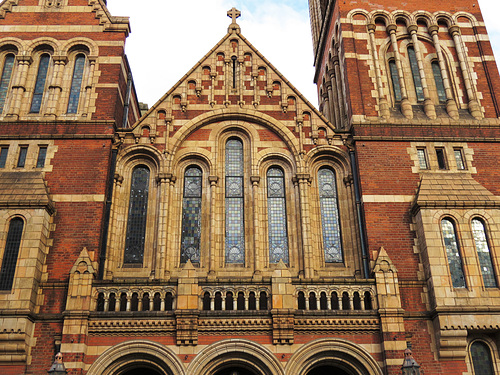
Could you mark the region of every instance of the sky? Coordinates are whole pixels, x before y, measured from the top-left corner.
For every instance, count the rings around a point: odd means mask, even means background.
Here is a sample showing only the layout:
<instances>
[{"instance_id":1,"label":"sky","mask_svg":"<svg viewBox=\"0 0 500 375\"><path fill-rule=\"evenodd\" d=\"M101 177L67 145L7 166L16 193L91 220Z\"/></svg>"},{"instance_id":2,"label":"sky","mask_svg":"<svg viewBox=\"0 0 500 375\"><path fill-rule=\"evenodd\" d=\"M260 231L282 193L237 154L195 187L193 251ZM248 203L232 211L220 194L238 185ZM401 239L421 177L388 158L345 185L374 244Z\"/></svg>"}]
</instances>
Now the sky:
<instances>
[{"instance_id":1,"label":"sky","mask_svg":"<svg viewBox=\"0 0 500 375\"><path fill-rule=\"evenodd\" d=\"M312 104L317 105L317 94L313 79L314 74L312 41L307 0L151 0L140 1L148 6L137 6L137 0L107 0L108 8L113 16L129 16L132 32L126 41L126 53L130 63L139 100L152 106L207 53L225 36L231 21L226 12L234 6L243 13L237 21L241 28L242 35L260 51ZM500 61L500 24L498 20L500 13L500 0L478 0L484 17L497 62Z\"/></svg>"}]
</instances>

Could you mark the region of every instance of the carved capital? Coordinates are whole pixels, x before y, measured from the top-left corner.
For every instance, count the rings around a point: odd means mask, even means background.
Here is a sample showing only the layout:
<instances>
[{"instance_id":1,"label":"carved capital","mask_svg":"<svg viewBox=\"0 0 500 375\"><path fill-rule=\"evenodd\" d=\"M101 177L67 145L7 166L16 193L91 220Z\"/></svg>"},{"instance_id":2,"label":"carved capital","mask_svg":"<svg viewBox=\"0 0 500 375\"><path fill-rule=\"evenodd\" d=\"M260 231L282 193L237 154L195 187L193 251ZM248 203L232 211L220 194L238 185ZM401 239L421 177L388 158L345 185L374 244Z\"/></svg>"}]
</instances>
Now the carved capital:
<instances>
[{"instance_id":1,"label":"carved capital","mask_svg":"<svg viewBox=\"0 0 500 375\"><path fill-rule=\"evenodd\" d=\"M375 31L376 27L377 26L373 23L368 23L370 24L367 24L368 31L373 32Z\"/></svg>"},{"instance_id":2,"label":"carved capital","mask_svg":"<svg viewBox=\"0 0 500 375\"><path fill-rule=\"evenodd\" d=\"M418 26L414 24L407 26L407 28L408 32L412 34L417 32L418 30Z\"/></svg>"},{"instance_id":3,"label":"carved capital","mask_svg":"<svg viewBox=\"0 0 500 375\"><path fill-rule=\"evenodd\" d=\"M439 26L437 25L432 25L428 27L428 30L431 35L436 34L434 33L438 33L439 29Z\"/></svg>"},{"instance_id":4,"label":"carved capital","mask_svg":"<svg viewBox=\"0 0 500 375\"><path fill-rule=\"evenodd\" d=\"M395 24L389 24L386 28L387 32L390 33L395 33L397 30L397 25Z\"/></svg>"},{"instance_id":5,"label":"carved capital","mask_svg":"<svg viewBox=\"0 0 500 375\"><path fill-rule=\"evenodd\" d=\"M254 185L258 185L260 182L260 178L261 180L260 176L252 176L251 175L250 180L253 186Z\"/></svg>"},{"instance_id":6,"label":"carved capital","mask_svg":"<svg viewBox=\"0 0 500 375\"><path fill-rule=\"evenodd\" d=\"M450 27L449 30L450 35L455 36L456 34L460 34L460 29L458 25L454 25Z\"/></svg>"},{"instance_id":7,"label":"carved capital","mask_svg":"<svg viewBox=\"0 0 500 375\"><path fill-rule=\"evenodd\" d=\"M211 186L216 186L218 184L219 178L218 176L210 176L209 175L208 180Z\"/></svg>"}]
</instances>

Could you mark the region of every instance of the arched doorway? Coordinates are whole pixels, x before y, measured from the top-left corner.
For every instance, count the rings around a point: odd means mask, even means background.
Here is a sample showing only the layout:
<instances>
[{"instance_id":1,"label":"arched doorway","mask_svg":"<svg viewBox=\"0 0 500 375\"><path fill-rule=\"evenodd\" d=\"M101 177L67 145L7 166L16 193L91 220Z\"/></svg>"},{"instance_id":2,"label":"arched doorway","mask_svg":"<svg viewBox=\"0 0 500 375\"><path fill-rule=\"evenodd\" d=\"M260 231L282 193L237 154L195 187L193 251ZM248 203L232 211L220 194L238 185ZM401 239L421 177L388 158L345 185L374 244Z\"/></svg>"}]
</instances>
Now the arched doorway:
<instances>
[{"instance_id":1,"label":"arched doorway","mask_svg":"<svg viewBox=\"0 0 500 375\"><path fill-rule=\"evenodd\" d=\"M232 366L225 369L219 371L214 375L256 375L255 373L249 370L242 367L236 367Z\"/></svg>"},{"instance_id":2,"label":"arched doorway","mask_svg":"<svg viewBox=\"0 0 500 375\"><path fill-rule=\"evenodd\" d=\"M307 375L350 375L349 373L337 367L329 366L320 366L314 368L307 373Z\"/></svg>"},{"instance_id":3,"label":"arched doorway","mask_svg":"<svg viewBox=\"0 0 500 375\"><path fill-rule=\"evenodd\" d=\"M154 370L149 368L139 367L140 368L135 368L130 370L123 373L123 375L161 375L160 373Z\"/></svg>"}]
</instances>

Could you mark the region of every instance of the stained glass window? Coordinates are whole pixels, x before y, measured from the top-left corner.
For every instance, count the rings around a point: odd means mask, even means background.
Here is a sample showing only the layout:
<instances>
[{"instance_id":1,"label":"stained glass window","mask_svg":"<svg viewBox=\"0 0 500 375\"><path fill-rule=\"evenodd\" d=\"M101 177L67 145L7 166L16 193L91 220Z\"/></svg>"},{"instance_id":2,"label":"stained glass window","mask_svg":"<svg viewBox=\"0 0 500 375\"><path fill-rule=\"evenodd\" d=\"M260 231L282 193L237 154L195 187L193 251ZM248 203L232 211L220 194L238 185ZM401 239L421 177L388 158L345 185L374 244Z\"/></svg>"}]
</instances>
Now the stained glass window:
<instances>
[{"instance_id":1,"label":"stained glass window","mask_svg":"<svg viewBox=\"0 0 500 375\"><path fill-rule=\"evenodd\" d=\"M457 168L459 170L463 170L465 169L465 165L463 157L462 149L461 148L458 148L454 149L454 154L456 162Z\"/></svg>"},{"instance_id":2,"label":"stained glass window","mask_svg":"<svg viewBox=\"0 0 500 375\"><path fill-rule=\"evenodd\" d=\"M441 103L446 102L447 99L443 81L443 79L439 63L435 61L431 63L435 82L439 100Z\"/></svg>"},{"instance_id":3,"label":"stained glass window","mask_svg":"<svg viewBox=\"0 0 500 375\"><path fill-rule=\"evenodd\" d=\"M288 265L289 261L288 240L287 231L287 221L285 197L285 189L284 174L281 169L275 167L268 169L267 176L267 193L268 215L269 249L269 263L277 263L281 260Z\"/></svg>"},{"instance_id":4,"label":"stained glass window","mask_svg":"<svg viewBox=\"0 0 500 375\"><path fill-rule=\"evenodd\" d=\"M490 250L486 234L485 226L483 221L479 219L474 218L471 223L473 236L479 260L479 264L481 271L485 287L488 288L496 288L497 284Z\"/></svg>"},{"instance_id":5,"label":"stained glass window","mask_svg":"<svg viewBox=\"0 0 500 375\"><path fill-rule=\"evenodd\" d=\"M5 248L0 274L0 290L11 290L13 283L17 261L21 240L24 224L23 220L19 218L15 218L10 221L9 230L7 236Z\"/></svg>"},{"instance_id":6,"label":"stained glass window","mask_svg":"<svg viewBox=\"0 0 500 375\"><path fill-rule=\"evenodd\" d=\"M5 58L5 60L2 75L0 81L0 113L2 112L4 107L11 78L14 64L15 58L13 54L8 54Z\"/></svg>"},{"instance_id":7,"label":"stained glass window","mask_svg":"<svg viewBox=\"0 0 500 375\"><path fill-rule=\"evenodd\" d=\"M244 191L243 178L244 174L243 151L243 145L240 139L231 139L226 142L225 161L225 173L226 177L225 196L225 259L226 263L237 264L243 264L245 260L244 213Z\"/></svg>"},{"instance_id":8,"label":"stained glass window","mask_svg":"<svg viewBox=\"0 0 500 375\"><path fill-rule=\"evenodd\" d=\"M182 225L181 252L181 263L185 263L189 260L193 263L199 263L200 261L201 216L202 194L202 171L196 167L191 167L186 170L184 177L184 195L183 202Z\"/></svg>"},{"instance_id":9,"label":"stained glass window","mask_svg":"<svg viewBox=\"0 0 500 375\"><path fill-rule=\"evenodd\" d=\"M321 168L318 173L318 177L319 193L321 216L323 239L324 254L326 263L339 263L343 262L343 256L341 242L340 219L339 214L335 172L328 168Z\"/></svg>"},{"instance_id":10,"label":"stained glass window","mask_svg":"<svg viewBox=\"0 0 500 375\"><path fill-rule=\"evenodd\" d=\"M401 89L399 80L399 76L396 64L394 60L390 60L389 63L390 71L395 99L396 101L400 101L402 100Z\"/></svg>"},{"instance_id":11,"label":"stained glass window","mask_svg":"<svg viewBox=\"0 0 500 375\"><path fill-rule=\"evenodd\" d=\"M6 163L8 154L8 147L1 147L0 150L0 168L5 168Z\"/></svg>"},{"instance_id":12,"label":"stained glass window","mask_svg":"<svg viewBox=\"0 0 500 375\"><path fill-rule=\"evenodd\" d=\"M441 222L442 231L451 275L453 287L458 288L465 288L466 286L465 278L463 269L462 260L459 249L454 223L449 219L443 219Z\"/></svg>"},{"instance_id":13,"label":"stained glass window","mask_svg":"<svg viewBox=\"0 0 500 375\"><path fill-rule=\"evenodd\" d=\"M78 106L80 95L85 64L86 59L84 54L80 54L76 57L75 61L70 92L69 101L67 111L67 113L72 114L76 114L78 110Z\"/></svg>"},{"instance_id":14,"label":"stained glass window","mask_svg":"<svg viewBox=\"0 0 500 375\"><path fill-rule=\"evenodd\" d=\"M39 148L39 152L38 154L36 168L42 168L45 166L45 162L47 150L47 148L46 146L42 146L40 147Z\"/></svg>"},{"instance_id":15,"label":"stained glass window","mask_svg":"<svg viewBox=\"0 0 500 375\"><path fill-rule=\"evenodd\" d=\"M33 113L38 113L40 112L45 86L47 75L50 59L50 55L46 54L43 54L40 59L39 67L34 91L32 101L30 112Z\"/></svg>"},{"instance_id":16,"label":"stained glass window","mask_svg":"<svg viewBox=\"0 0 500 375\"><path fill-rule=\"evenodd\" d=\"M482 342L476 341L471 346L471 354L474 371L475 375L494 375L494 371L493 366L491 354L490 350L486 344Z\"/></svg>"},{"instance_id":17,"label":"stained glass window","mask_svg":"<svg viewBox=\"0 0 500 375\"><path fill-rule=\"evenodd\" d=\"M144 166L138 166L133 170L132 174L129 207L125 248L124 255L124 264L142 264L143 262L145 241L148 203L149 181L150 170Z\"/></svg>"},{"instance_id":18,"label":"stained glass window","mask_svg":"<svg viewBox=\"0 0 500 375\"><path fill-rule=\"evenodd\" d=\"M417 60L416 53L413 47L409 47L408 50L408 55L411 69L417 98L418 101L424 101L425 98L423 93L423 89Z\"/></svg>"}]
</instances>

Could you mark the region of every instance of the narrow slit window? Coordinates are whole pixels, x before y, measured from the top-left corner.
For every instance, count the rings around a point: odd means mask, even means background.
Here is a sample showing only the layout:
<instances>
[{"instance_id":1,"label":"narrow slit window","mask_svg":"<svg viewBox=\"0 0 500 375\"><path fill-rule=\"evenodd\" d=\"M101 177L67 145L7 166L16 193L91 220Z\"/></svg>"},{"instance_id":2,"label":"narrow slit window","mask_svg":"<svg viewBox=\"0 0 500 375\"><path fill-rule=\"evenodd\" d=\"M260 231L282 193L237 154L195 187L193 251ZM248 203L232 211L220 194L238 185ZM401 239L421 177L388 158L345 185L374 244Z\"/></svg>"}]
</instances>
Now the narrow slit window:
<instances>
[{"instance_id":1,"label":"narrow slit window","mask_svg":"<svg viewBox=\"0 0 500 375\"><path fill-rule=\"evenodd\" d=\"M280 168L272 167L267 171L267 191L269 246L269 263L278 263L281 259L285 264L289 263L288 239L286 217L287 218L286 210L284 173Z\"/></svg>"},{"instance_id":2,"label":"narrow slit window","mask_svg":"<svg viewBox=\"0 0 500 375\"><path fill-rule=\"evenodd\" d=\"M21 146L19 152L17 167L20 168L24 168L25 166L28 148L28 146Z\"/></svg>"},{"instance_id":3,"label":"narrow slit window","mask_svg":"<svg viewBox=\"0 0 500 375\"><path fill-rule=\"evenodd\" d=\"M446 170L447 168L446 158L445 151L443 148L436 148L436 155L439 169L442 170Z\"/></svg>"},{"instance_id":4,"label":"narrow slit window","mask_svg":"<svg viewBox=\"0 0 500 375\"><path fill-rule=\"evenodd\" d=\"M0 81L0 113L3 111L8 91L10 84L12 74L15 58L14 54L8 54L5 58L2 74Z\"/></svg>"},{"instance_id":5,"label":"narrow slit window","mask_svg":"<svg viewBox=\"0 0 500 375\"><path fill-rule=\"evenodd\" d=\"M427 159L426 150L425 148L421 148L417 149L417 152L419 164L420 169L428 169L428 163Z\"/></svg>"},{"instance_id":6,"label":"narrow slit window","mask_svg":"<svg viewBox=\"0 0 500 375\"><path fill-rule=\"evenodd\" d=\"M409 47L408 50L408 55L414 83L417 99L420 103L421 102L425 100L422 83L417 60L416 53L413 47Z\"/></svg>"},{"instance_id":7,"label":"narrow slit window","mask_svg":"<svg viewBox=\"0 0 500 375\"><path fill-rule=\"evenodd\" d=\"M39 113L41 108L43 96L45 89L46 82L49 65L50 59L50 54L43 54L40 59L36 81L35 87L31 104L30 113Z\"/></svg>"},{"instance_id":8,"label":"narrow slit window","mask_svg":"<svg viewBox=\"0 0 500 375\"><path fill-rule=\"evenodd\" d=\"M1 147L0 150L0 168L5 168L8 154L8 147Z\"/></svg>"},{"instance_id":9,"label":"narrow slit window","mask_svg":"<svg viewBox=\"0 0 500 375\"><path fill-rule=\"evenodd\" d=\"M236 89L237 79L237 60L236 56L232 56L232 85L233 89Z\"/></svg>"},{"instance_id":10,"label":"narrow slit window","mask_svg":"<svg viewBox=\"0 0 500 375\"><path fill-rule=\"evenodd\" d=\"M399 76L397 68L396 63L394 60L390 60L392 61L389 61L389 65L392 83L395 99L396 102L400 102L402 99L401 88L399 80Z\"/></svg>"},{"instance_id":11,"label":"narrow slit window","mask_svg":"<svg viewBox=\"0 0 500 375\"><path fill-rule=\"evenodd\" d=\"M10 221L5 247L0 274L0 290L12 290L16 267L20 246L24 224L23 220L19 218L15 218Z\"/></svg>"},{"instance_id":12,"label":"narrow slit window","mask_svg":"<svg viewBox=\"0 0 500 375\"><path fill-rule=\"evenodd\" d=\"M185 263L189 260L193 263L200 263L200 257L201 223L202 193L202 171L197 167L189 167L184 174L184 186L182 220L181 256L181 263Z\"/></svg>"},{"instance_id":13,"label":"narrow slit window","mask_svg":"<svg viewBox=\"0 0 500 375\"><path fill-rule=\"evenodd\" d=\"M150 172L148 168L144 166L139 166L134 169L132 173L127 228L124 256L124 264L137 264L141 265L143 263L145 242L148 204L149 186L149 180Z\"/></svg>"},{"instance_id":14,"label":"narrow slit window","mask_svg":"<svg viewBox=\"0 0 500 375\"><path fill-rule=\"evenodd\" d=\"M465 277L463 269L463 264L460 252L454 223L449 219L443 219L441 222L441 227L450 271L452 282L453 288L465 288L466 286Z\"/></svg>"},{"instance_id":15,"label":"narrow slit window","mask_svg":"<svg viewBox=\"0 0 500 375\"><path fill-rule=\"evenodd\" d=\"M497 288L497 283L491 254L487 236L484 222L481 220L476 218L471 221L473 236L479 260L479 264L485 288Z\"/></svg>"},{"instance_id":16,"label":"narrow slit window","mask_svg":"<svg viewBox=\"0 0 500 375\"><path fill-rule=\"evenodd\" d=\"M80 54L76 57L75 61L70 92L68 105L67 112L69 114L76 114L78 111L78 107L80 96L83 77L86 58L84 54Z\"/></svg>"},{"instance_id":17,"label":"narrow slit window","mask_svg":"<svg viewBox=\"0 0 500 375\"><path fill-rule=\"evenodd\" d=\"M318 182L322 228L325 263L343 263L343 255L341 241L340 217L339 212L335 173L330 168L321 168L318 173Z\"/></svg>"},{"instance_id":18,"label":"narrow slit window","mask_svg":"<svg viewBox=\"0 0 500 375\"><path fill-rule=\"evenodd\" d=\"M455 148L454 151L454 156L456 161L457 169L460 170L466 170L463 156L463 150L460 148Z\"/></svg>"},{"instance_id":19,"label":"narrow slit window","mask_svg":"<svg viewBox=\"0 0 500 375\"><path fill-rule=\"evenodd\" d=\"M47 146L40 146L39 149L37 160L36 168L42 168L45 166L45 162L47 151Z\"/></svg>"},{"instance_id":20,"label":"narrow slit window","mask_svg":"<svg viewBox=\"0 0 500 375\"><path fill-rule=\"evenodd\" d=\"M492 359L491 353L489 348L484 342L477 341L472 344L470 349L472 362L474 370L474 375L495 375Z\"/></svg>"},{"instance_id":21,"label":"narrow slit window","mask_svg":"<svg viewBox=\"0 0 500 375\"><path fill-rule=\"evenodd\" d=\"M231 264L244 264L245 258L244 209L244 186L243 182L244 172L243 143L238 139L231 139L226 142L225 161L225 243L225 262Z\"/></svg>"},{"instance_id":22,"label":"narrow slit window","mask_svg":"<svg viewBox=\"0 0 500 375\"><path fill-rule=\"evenodd\" d=\"M439 63L435 61L431 63L435 82L439 101L441 103L445 103L447 99L445 90L444 85L444 83Z\"/></svg>"}]
</instances>

